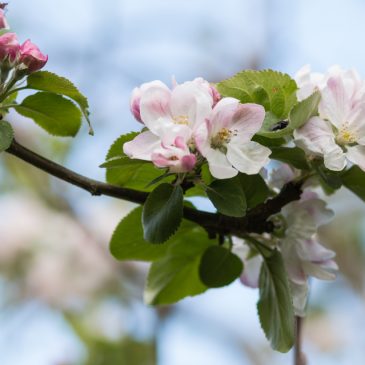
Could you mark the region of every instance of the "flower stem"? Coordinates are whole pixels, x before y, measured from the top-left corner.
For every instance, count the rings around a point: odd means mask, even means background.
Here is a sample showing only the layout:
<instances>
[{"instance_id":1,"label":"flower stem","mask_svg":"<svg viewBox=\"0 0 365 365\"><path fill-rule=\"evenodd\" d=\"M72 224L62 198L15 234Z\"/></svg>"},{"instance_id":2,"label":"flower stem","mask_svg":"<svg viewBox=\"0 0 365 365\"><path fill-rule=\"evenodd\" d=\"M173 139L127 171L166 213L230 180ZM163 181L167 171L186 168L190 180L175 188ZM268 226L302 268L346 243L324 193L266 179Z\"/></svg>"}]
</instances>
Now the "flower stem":
<instances>
[{"instance_id":1,"label":"flower stem","mask_svg":"<svg viewBox=\"0 0 365 365\"><path fill-rule=\"evenodd\" d=\"M306 365L306 362L304 354L302 351L302 334L303 318L302 318L298 316L296 318L296 328L296 332L294 348L294 365Z\"/></svg>"}]
</instances>

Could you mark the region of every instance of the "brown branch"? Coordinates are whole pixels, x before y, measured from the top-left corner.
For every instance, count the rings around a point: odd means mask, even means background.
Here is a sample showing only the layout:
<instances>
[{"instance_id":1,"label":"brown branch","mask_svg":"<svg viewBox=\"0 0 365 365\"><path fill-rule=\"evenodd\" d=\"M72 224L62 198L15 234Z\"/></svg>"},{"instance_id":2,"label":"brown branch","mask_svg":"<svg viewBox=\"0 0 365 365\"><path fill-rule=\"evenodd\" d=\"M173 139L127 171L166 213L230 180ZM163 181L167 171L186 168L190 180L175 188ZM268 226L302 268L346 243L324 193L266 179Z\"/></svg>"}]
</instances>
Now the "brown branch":
<instances>
[{"instance_id":1,"label":"brown branch","mask_svg":"<svg viewBox=\"0 0 365 365\"><path fill-rule=\"evenodd\" d=\"M211 236L231 234L238 236L248 233L256 233L271 232L274 228L272 222L267 220L271 215L279 213L283 206L291 202L300 198L301 190L301 183L288 183L277 196L261 204L249 211L245 217L241 218L234 218L215 213L206 212L184 207L184 217L204 227ZM41 156L21 145L13 139L12 145L7 149L7 152L51 175L87 191L93 195L105 195L139 204L143 204L148 197L148 193L105 183L90 179Z\"/></svg>"}]
</instances>

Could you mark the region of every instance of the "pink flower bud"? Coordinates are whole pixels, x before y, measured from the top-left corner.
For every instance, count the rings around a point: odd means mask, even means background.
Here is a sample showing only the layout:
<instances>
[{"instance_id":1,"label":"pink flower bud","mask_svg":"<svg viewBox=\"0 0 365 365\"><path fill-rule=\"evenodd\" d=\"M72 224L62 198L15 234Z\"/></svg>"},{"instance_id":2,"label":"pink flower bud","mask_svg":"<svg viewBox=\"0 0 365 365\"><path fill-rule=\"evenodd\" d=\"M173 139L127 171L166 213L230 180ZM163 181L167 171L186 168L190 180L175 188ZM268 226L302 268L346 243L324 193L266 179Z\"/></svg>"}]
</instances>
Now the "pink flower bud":
<instances>
[{"instance_id":1,"label":"pink flower bud","mask_svg":"<svg viewBox=\"0 0 365 365\"><path fill-rule=\"evenodd\" d=\"M9 27L9 26L6 19L4 12L1 8L0 10L0 29L8 29Z\"/></svg>"},{"instance_id":2,"label":"pink flower bud","mask_svg":"<svg viewBox=\"0 0 365 365\"><path fill-rule=\"evenodd\" d=\"M132 92L132 93L130 101L130 108L131 112L137 121L143 123L141 119L140 110L140 105L141 95L142 93L140 88L135 88Z\"/></svg>"},{"instance_id":3,"label":"pink flower bud","mask_svg":"<svg viewBox=\"0 0 365 365\"><path fill-rule=\"evenodd\" d=\"M20 45L19 45L17 37L15 33L6 33L0 36L0 61L5 61L3 60L7 59L11 62L14 62L16 60L20 53Z\"/></svg>"},{"instance_id":4,"label":"pink flower bud","mask_svg":"<svg viewBox=\"0 0 365 365\"><path fill-rule=\"evenodd\" d=\"M29 40L27 40L21 45L20 50L20 62L27 66L29 73L34 72L39 70L44 67L48 60L48 56L41 53L41 52L38 47Z\"/></svg>"}]
</instances>

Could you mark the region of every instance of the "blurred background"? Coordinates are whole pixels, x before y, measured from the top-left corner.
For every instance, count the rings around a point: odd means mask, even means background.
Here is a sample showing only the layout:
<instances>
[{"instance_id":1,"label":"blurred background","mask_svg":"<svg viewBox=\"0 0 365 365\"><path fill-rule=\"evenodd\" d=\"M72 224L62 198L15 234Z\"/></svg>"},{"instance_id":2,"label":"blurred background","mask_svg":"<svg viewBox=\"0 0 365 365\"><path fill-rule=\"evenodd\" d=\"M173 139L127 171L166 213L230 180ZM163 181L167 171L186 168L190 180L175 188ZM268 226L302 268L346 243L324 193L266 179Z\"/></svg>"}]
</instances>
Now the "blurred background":
<instances>
[{"instance_id":1,"label":"blurred background","mask_svg":"<svg viewBox=\"0 0 365 365\"><path fill-rule=\"evenodd\" d=\"M108 241L117 223L132 208L131 204L94 196L55 180L15 159L2 153L0 175L0 365L196 365L292 364L292 354L273 353L263 335L256 314L257 291L242 287L238 282L220 290L212 290L201 296L187 299L172 307L153 308L143 305L142 294L147 266L140 263L118 263L108 254ZM95 0L9 0L8 20L22 42L29 37L50 57L47 69L69 78L89 97L96 135L90 138L85 125L75 140L50 138L28 120L12 114L18 140L27 146L89 177L104 179L104 171L98 168L111 144L119 135L140 128L129 113L128 99L132 88L143 82L158 79L170 84L173 74L179 82L201 76L213 82L228 77L245 68L273 68L292 74L304 64L310 63L314 70L321 71L336 63L348 68L354 67L365 77L365 50L363 40L365 29L365 2L361 0L226 0L222 2L207 0L111 0L102 2ZM336 250L341 273L335 283L312 282L309 313L304 330L304 349L311 364L363 365L365 357L365 205L350 193L341 191L328 201L337 214L336 220L322 230L323 243Z\"/></svg>"}]
</instances>

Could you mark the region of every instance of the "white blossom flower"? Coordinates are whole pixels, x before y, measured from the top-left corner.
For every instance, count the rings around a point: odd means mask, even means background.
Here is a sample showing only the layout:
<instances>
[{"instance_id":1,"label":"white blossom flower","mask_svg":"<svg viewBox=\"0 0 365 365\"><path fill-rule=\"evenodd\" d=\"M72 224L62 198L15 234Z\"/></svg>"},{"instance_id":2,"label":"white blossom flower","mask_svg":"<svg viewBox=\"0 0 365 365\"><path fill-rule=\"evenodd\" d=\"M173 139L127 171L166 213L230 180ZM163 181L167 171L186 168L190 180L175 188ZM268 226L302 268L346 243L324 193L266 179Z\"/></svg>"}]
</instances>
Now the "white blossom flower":
<instances>
[{"instance_id":1,"label":"white blossom flower","mask_svg":"<svg viewBox=\"0 0 365 365\"><path fill-rule=\"evenodd\" d=\"M349 161L357 165L365 171L365 84L359 77L355 71L344 71L336 67L330 70L328 74L323 78L326 80L324 86L316 85L321 92L321 100L319 106L319 117L313 117L304 125L293 133L297 145L313 156L318 156L323 157L325 166L329 169L335 171L340 171L344 169ZM308 89L310 83L304 86L303 93Z\"/></svg>"},{"instance_id":2,"label":"white blossom flower","mask_svg":"<svg viewBox=\"0 0 365 365\"><path fill-rule=\"evenodd\" d=\"M131 107L132 112L148 129L129 142L125 143L123 148L125 153L131 158L151 161L158 167L169 167L171 172L188 172L195 166L196 159L189 147L192 141L193 133L200 124L210 115L215 97L211 87L207 81L199 78L192 81L177 85L171 90L164 84L158 81L142 85L139 89L135 89L132 94Z\"/></svg>"},{"instance_id":3,"label":"white blossom flower","mask_svg":"<svg viewBox=\"0 0 365 365\"><path fill-rule=\"evenodd\" d=\"M287 227L285 232L285 236L281 241L280 246L287 272L292 285L295 307L297 314L301 315L305 306L307 289L307 283L308 275L323 280L334 280L336 276L337 265L333 259L335 255L334 252L324 247L317 241L316 234L318 227L324 224L333 216L333 212L326 208L325 202L317 198L317 194L306 191L302 195L301 200L289 204L282 209L282 214L286 221Z\"/></svg>"},{"instance_id":4,"label":"white blossom flower","mask_svg":"<svg viewBox=\"0 0 365 365\"><path fill-rule=\"evenodd\" d=\"M238 100L233 98L222 98L214 108L211 114L197 130L195 134L195 139L196 145L201 154L207 159L211 173L215 178L222 179L234 177L239 171L248 174L257 174L269 161L268 157L271 153L270 149L261 145L256 142L250 140L260 129L264 120L265 112L262 106L255 104L240 104Z\"/></svg>"}]
</instances>

